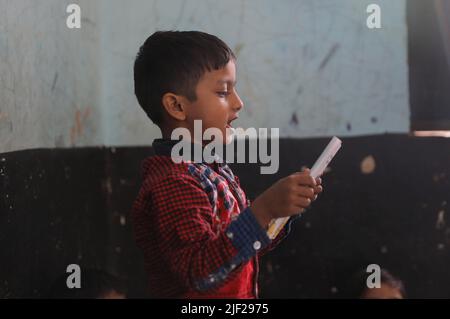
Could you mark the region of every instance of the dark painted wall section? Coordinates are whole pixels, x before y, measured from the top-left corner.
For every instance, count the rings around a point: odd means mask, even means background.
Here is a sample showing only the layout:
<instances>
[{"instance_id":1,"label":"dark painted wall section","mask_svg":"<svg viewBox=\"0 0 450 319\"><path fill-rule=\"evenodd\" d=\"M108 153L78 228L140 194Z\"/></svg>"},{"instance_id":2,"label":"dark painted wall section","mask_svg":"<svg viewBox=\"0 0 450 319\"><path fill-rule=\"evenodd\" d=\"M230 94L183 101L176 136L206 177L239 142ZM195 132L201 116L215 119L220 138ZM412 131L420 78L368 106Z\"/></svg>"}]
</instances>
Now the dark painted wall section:
<instances>
[{"instance_id":1,"label":"dark painted wall section","mask_svg":"<svg viewBox=\"0 0 450 319\"><path fill-rule=\"evenodd\" d=\"M0 241L2 245L0 252L0 297L39 297L45 295L48 288L57 277L65 272L67 265L74 263L87 267L104 269L124 279L130 287L130 296L145 296L145 275L143 271L141 256L134 244L127 216L139 183L138 164L148 150L123 148L116 152L111 148L81 148L77 149L44 149L13 152L0 155Z\"/></svg>"},{"instance_id":2,"label":"dark painted wall section","mask_svg":"<svg viewBox=\"0 0 450 319\"><path fill-rule=\"evenodd\" d=\"M450 46L450 26L449 22L450 6L449 1L434 0L430 1L414 0L407 0L408 45L409 77L411 116L411 130L450 130L450 57L446 51ZM440 17L442 21L440 26Z\"/></svg>"},{"instance_id":3,"label":"dark painted wall section","mask_svg":"<svg viewBox=\"0 0 450 319\"><path fill-rule=\"evenodd\" d=\"M262 259L261 270L261 292L263 297L337 297L348 277L355 271L373 262L391 270L404 280L409 297L450 297L450 226L447 221L450 198L450 140L442 138L418 138L401 135L383 135L348 138L343 139L343 147L333 162L330 171L324 177L324 192L305 215L296 223L290 236L274 251ZM129 219L129 211L140 184L139 169L141 160L152 153L150 148L131 148L92 148L20 151L0 154L0 297L40 297L56 276L60 275L70 263L103 268L126 279L131 297L146 297L142 258L133 241ZM280 141L280 170L278 175L260 175L258 165L232 165L251 199L280 177L289 174L304 165L310 166L330 139L285 139Z\"/></svg>"}]
</instances>

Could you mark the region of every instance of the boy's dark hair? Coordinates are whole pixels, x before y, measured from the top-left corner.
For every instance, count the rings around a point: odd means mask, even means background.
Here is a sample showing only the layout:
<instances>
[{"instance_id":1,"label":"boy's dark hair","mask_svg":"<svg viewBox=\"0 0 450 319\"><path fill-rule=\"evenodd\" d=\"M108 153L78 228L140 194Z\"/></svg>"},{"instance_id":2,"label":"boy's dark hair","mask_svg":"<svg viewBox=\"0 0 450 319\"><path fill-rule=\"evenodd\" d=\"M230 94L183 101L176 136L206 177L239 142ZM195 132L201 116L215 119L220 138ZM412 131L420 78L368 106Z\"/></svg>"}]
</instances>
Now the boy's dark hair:
<instances>
[{"instance_id":1,"label":"boy's dark hair","mask_svg":"<svg viewBox=\"0 0 450 319\"><path fill-rule=\"evenodd\" d=\"M158 31L151 35L140 48L134 66L134 76L135 92L138 102L151 120L160 127L163 117L163 110L162 99L163 95L169 92L184 96L191 101L195 101L197 97L195 91L198 82L205 72L223 68L231 59L236 60L234 53L224 42L215 36L197 31Z\"/></svg>"},{"instance_id":2,"label":"boy's dark hair","mask_svg":"<svg viewBox=\"0 0 450 319\"><path fill-rule=\"evenodd\" d=\"M101 298L110 292L114 291L120 294L126 295L126 289L121 279L105 271L97 269L82 268L81 275L81 288L68 288L66 283L67 277L71 274L65 273L59 276L52 284L48 293L47 298L54 299L92 299Z\"/></svg>"}]
</instances>

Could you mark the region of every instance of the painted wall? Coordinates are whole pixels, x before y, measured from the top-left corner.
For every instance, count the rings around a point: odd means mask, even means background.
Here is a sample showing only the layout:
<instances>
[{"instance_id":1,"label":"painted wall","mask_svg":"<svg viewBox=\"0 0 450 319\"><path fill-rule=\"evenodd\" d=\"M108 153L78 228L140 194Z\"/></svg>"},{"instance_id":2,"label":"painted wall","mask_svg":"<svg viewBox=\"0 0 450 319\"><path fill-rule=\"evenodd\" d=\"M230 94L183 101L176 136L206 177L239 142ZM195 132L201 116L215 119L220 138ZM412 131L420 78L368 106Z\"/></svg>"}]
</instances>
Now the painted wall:
<instances>
[{"instance_id":1,"label":"painted wall","mask_svg":"<svg viewBox=\"0 0 450 319\"><path fill-rule=\"evenodd\" d=\"M81 32L73 32L66 27L66 8L70 1L50 0L41 1L25 0L14 1L0 0L0 152L39 147L64 147L103 144L103 135L100 125L100 82L99 71L96 67L100 58L99 43L98 20L97 3L90 1L79 1L82 8L83 28Z\"/></svg>"},{"instance_id":2,"label":"painted wall","mask_svg":"<svg viewBox=\"0 0 450 319\"><path fill-rule=\"evenodd\" d=\"M148 36L156 30L173 29L200 30L215 34L227 42L238 55L238 90L246 105L236 125L244 127L279 127L283 137L302 137L374 134L388 132L407 132L409 128L407 37L405 1L378 0L382 10L382 29L372 31L366 27L366 6L374 1L292 0L276 3L266 0L216 2L203 0L133 1L131 5L120 0L76 1L82 8L82 29L70 30L65 25L67 1L0 0L0 152L39 147L63 147L97 145L147 145L160 134L156 126L149 122L134 97L132 67L138 48Z\"/></svg>"}]
</instances>

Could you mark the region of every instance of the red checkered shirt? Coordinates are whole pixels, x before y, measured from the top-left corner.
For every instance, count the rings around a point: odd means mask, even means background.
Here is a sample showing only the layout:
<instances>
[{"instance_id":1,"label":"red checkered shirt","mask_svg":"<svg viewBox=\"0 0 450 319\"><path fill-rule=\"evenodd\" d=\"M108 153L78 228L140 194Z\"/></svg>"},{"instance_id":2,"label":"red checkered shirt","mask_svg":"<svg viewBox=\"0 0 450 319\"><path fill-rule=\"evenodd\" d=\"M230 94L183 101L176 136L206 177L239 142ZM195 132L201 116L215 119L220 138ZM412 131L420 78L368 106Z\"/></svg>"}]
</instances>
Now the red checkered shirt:
<instances>
[{"instance_id":1,"label":"red checkered shirt","mask_svg":"<svg viewBox=\"0 0 450 319\"><path fill-rule=\"evenodd\" d=\"M289 233L290 222L276 239L271 241L254 216L237 177L225 163L215 163L210 164L189 162L173 163L171 156L171 149L176 142L168 140L158 139L152 144L156 155L146 159L143 163L143 183L133 207L132 218L135 238L138 245L143 251L145 266L148 276L148 282L152 297L163 298L257 298L258 256L271 249Z\"/></svg>"}]
</instances>

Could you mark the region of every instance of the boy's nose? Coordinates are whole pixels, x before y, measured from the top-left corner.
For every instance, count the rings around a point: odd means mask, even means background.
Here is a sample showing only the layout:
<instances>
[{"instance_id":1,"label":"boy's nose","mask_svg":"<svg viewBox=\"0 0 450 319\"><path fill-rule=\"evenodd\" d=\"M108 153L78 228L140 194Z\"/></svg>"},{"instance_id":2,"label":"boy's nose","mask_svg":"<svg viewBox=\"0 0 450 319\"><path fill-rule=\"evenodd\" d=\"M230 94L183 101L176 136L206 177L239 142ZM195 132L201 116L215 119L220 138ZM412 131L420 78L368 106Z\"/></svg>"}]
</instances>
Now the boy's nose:
<instances>
[{"instance_id":1,"label":"boy's nose","mask_svg":"<svg viewBox=\"0 0 450 319\"><path fill-rule=\"evenodd\" d=\"M234 107L237 113L239 111L243 108L244 104L243 101L242 101L237 93L236 94L236 98L235 107Z\"/></svg>"}]
</instances>

